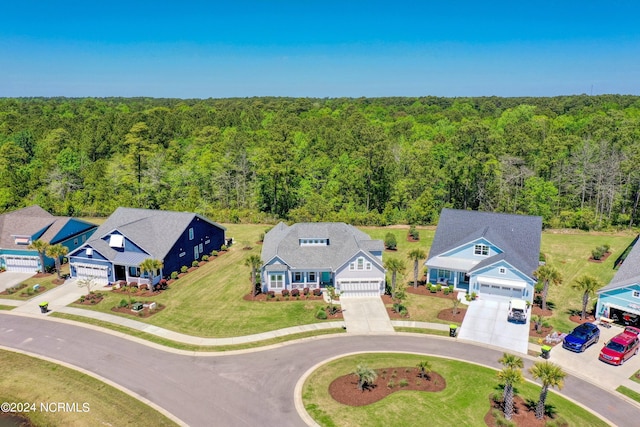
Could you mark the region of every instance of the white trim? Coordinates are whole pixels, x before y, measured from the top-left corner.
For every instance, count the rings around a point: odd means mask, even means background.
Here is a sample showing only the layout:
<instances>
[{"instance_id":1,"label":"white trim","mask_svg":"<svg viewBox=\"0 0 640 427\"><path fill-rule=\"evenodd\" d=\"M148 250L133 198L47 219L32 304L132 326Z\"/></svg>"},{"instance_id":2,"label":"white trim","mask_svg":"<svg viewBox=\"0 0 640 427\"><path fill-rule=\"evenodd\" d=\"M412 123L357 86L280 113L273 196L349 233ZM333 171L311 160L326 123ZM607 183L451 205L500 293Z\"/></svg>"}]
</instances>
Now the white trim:
<instances>
[{"instance_id":1,"label":"white trim","mask_svg":"<svg viewBox=\"0 0 640 427\"><path fill-rule=\"evenodd\" d=\"M476 282L480 284L493 285L510 286L508 287L523 289L527 286L526 282L504 279L500 279L491 277L483 276L477 276Z\"/></svg>"}]
</instances>

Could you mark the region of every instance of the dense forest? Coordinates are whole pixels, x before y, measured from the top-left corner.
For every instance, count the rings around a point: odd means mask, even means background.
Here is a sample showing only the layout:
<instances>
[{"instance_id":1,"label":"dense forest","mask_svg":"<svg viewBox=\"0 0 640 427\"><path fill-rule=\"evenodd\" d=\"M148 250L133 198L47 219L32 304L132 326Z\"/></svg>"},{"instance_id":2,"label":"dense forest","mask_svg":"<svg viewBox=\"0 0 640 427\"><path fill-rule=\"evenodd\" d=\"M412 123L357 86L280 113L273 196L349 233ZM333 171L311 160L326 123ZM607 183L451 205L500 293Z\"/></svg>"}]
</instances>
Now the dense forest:
<instances>
[{"instance_id":1,"label":"dense forest","mask_svg":"<svg viewBox=\"0 0 640 427\"><path fill-rule=\"evenodd\" d=\"M542 98L456 98L416 97L343 99L263 98L190 100L141 98L0 98L0 213L35 203L58 215L107 216L118 206L194 211L223 222L265 222L281 219L296 221L343 221L354 224L386 225L395 223L434 224L442 207L540 215L546 226L591 229L636 226L640 218L640 96L594 95Z\"/></svg>"}]
</instances>

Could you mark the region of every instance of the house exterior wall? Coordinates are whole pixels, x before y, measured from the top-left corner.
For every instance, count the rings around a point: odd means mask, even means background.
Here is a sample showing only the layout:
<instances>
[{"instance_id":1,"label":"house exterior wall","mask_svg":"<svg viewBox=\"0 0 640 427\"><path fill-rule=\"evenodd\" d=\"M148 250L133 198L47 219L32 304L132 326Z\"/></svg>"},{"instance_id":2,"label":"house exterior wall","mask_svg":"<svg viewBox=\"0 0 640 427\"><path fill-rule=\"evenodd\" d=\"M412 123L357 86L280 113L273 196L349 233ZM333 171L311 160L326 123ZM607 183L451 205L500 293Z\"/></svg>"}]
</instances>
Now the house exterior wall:
<instances>
[{"instance_id":1,"label":"house exterior wall","mask_svg":"<svg viewBox=\"0 0 640 427\"><path fill-rule=\"evenodd\" d=\"M115 275L112 267L112 263L104 259L105 258L99 259L95 258L96 253L94 250L94 257L90 258L86 257L74 257L70 258L70 274L73 278L77 277L77 271L78 265L93 265L103 267L107 267L108 279L109 282L115 282Z\"/></svg>"},{"instance_id":2,"label":"house exterior wall","mask_svg":"<svg viewBox=\"0 0 640 427\"><path fill-rule=\"evenodd\" d=\"M379 279L384 280L385 276L385 272L379 266L372 257L363 252L360 252L349 259L346 263L336 270L335 276L335 280L348 279ZM364 258L364 264L365 266L363 270L357 270L357 258ZM356 269L352 270L350 268L350 264L356 262ZM370 270L366 270L366 263L368 262L372 265Z\"/></svg>"},{"instance_id":3,"label":"house exterior wall","mask_svg":"<svg viewBox=\"0 0 640 427\"><path fill-rule=\"evenodd\" d=\"M443 256L455 258L460 258L479 262L486 258L499 254L503 252L501 249L487 241L486 239L477 239L452 250L441 255ZM479 255L475 254L475 245L481 245L488 246L488 255Z\"/></svg>"},{"instance_id":4,"label":"house exterior wall","mask_svg":"<svg viewBox=\"0 0 640 427\"><path fill-rule=\"evenodd\" d=\"M201 259L202 255L208 255L215 250L219 250L224 245L225 237L225 231L210 223L196 216L189 224L168 253L163 261L164 265L163 271L166 276L174 271L179 271L182 266L190 267L193 261ZM193 239L190 238L190 229L193 228ZM196 256L195 247L197 247L197 258Z\"/></svg>"},{"instance_id":5,"label":"house exterior wall","mask_svg":"<svg viewBox=\"0 0 640 427\"><path fill-rule=\"evenodd\" d=\"M527 283L523 291L522 298L531 302L533 301L534 288L535 284L532 279L510 265L506 262L499 262L497 263L486 267L473 272L470 277L470 292L475 292L480 295L480 285L477 277L482 276L490 279L518 281ZM502 267L506 271L503 273L499 273Z\"/></svg>"},{"instance_id":6,"label":"house exterior wall","mask_svg":"<svg viewBox=\"0 0 640 427\"><path fill-rule=\"evenodd\" d=\"M68 248L69 253L70 252L76 249L85 243L97 228L93 228L93 229L85 231L62 240L59 243Z\"/></svg>"},{"instance_id":7,"label":"house exterior wall","mask_svg":"<svg viewBox=\"0 0 640 427\"><path fill-rule=\"evenodd\" d=\"M4 258L4 254L5 255L30 256L38 258L38 265L40 264L39 257L37 251L25 249L26 250L10 249L0 249L0 267L6 268L6 263ZM53 260L49 260L52 262L53 264ZM46 258L45 261L46 263Z\"/></svg>"},{"instance_id":8,"label":"house exterior wall","mask_svg":"<svg viewBox=\"0 0 640 427\"><path fill-rule=\"evenodd\" d=\"M605 304L611 304L619 307L626 308L637 313L640 312L640 283L635 283L623 288L600 292L597 303L596 312L598 317L604 315L605 308ZM637 292L639 296L634 296L634 292Z\"/></svg>"}]
</instances>

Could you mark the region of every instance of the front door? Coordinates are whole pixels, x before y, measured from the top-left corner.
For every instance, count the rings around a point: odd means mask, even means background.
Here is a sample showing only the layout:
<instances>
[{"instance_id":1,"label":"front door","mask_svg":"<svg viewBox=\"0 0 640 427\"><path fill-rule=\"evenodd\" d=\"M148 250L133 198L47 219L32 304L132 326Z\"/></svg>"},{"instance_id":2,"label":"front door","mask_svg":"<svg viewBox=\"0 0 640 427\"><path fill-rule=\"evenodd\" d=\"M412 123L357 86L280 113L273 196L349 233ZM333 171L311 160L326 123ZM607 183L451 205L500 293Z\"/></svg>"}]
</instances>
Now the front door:
<instances>
[{"instance_id":1,"label":"front door","mask_svg":"<svg viewBox=\"0 0 640 427\"><path fill-rule=\"evenodd\" d=\"M121 265L115 265L114 268L115 275L115 279L116 281L121 280L126 280L126 270L125 266Z\"/></svg>"}]
</instances>

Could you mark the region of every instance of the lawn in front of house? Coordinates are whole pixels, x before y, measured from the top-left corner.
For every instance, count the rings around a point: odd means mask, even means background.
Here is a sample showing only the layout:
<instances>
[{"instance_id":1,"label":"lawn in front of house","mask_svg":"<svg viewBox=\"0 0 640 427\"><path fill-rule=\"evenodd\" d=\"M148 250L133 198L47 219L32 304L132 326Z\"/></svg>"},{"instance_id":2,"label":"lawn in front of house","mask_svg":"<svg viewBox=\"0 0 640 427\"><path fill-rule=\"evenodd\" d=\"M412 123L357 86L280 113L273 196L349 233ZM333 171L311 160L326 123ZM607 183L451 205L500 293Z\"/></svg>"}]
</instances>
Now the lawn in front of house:
<instances>
[{"instance_id":1,"label":"lawn in front of house","mask_svg":"<svg viewBox=\"0 0 640 427\"><path fill-rule=\"evenodd\" d=\"M321 301L299 300L261 302L247 301L242 298L250 292L250 268L244 265L244 260L251 254L259 254L261 246L256 244L259 234L266 226L244 225L227 225L227 236L234 237L235 242L228 252L216 257L209 262L170 285L170 289L152 297L138 299L146 301L153 301L166 305L165 309L147 318L133 317L137 320L189 335L205 337L230 337L247 335L294 326L322 322L314 317L318 309L325 304ZM94 306L83 305L78 307L113 314L111 308L118 305L122 299L128 299L128 295L106 292L105 299ZM243 250L244 245L252 246L252 250Z\"/></svg>"},{"instance_id":2,"label":"lawn in front of house","mask_svg":"<svg viewBox=\"0 0 640 427\"><path fill-rule=\"evenodd\" d=\"M51 426L134 425L172 426L177 424L147 405L119 390L81 372L53 363L17 353L0 350L0 364L2 371L0 378L0 402L29 403L35 404L37 410L29 412L29 417L33 425ZM39 409L41 404L61 402L72 404L77 401L80 411L61 411L47 412Z\"/></svg>"},{"instance_id":3,"label":"lawn in front of house","mask_svg":"<svg viewBox=\"0 0 640 427\"><path fill-rule=\"evenodd\" d=\"M27 285L11 294L4 294L0 295L0 298L4 299L21 300L28 300L56 287L59 286L53 282L57 279L57 275L54 273L39 277L31 277L22 281L21 283ZM40 285L37 293L33 289L36 284Z\"/></svg>"},{"instance_id":4,"label":"lawn in front of house","mask_svg":"<svg viewBox=\"0 0 640 427\"><path fill-rule=\"evenodd\" d=\"M490 409L489 395L501 392L495 370L459 361L411 354L359 354L332 361L316 370L305 382L302 393L303 403L311 416L322 426L415 426L419 419L430 426L473 425L481 425L484 417ZM335 378L353 372L359 364L365 364L373 369L395 367L414 367L423 360L430 360L433 371L443 376L447 383L445 390L438 392L397 391L378 402L366 406L356 407L340 404L331 397L328 391L329 385ZM606 426L607 424L589 412L550 391L546 403L554 407L556 414L573 426ZM525 399L537 401L541 387L530 382L517 386L517 393ZM378 387L387 387L386 383L379 378L376 383ZM354 393L362 393L357 389L354 383Z\"/></svg>"}]
</instances>

